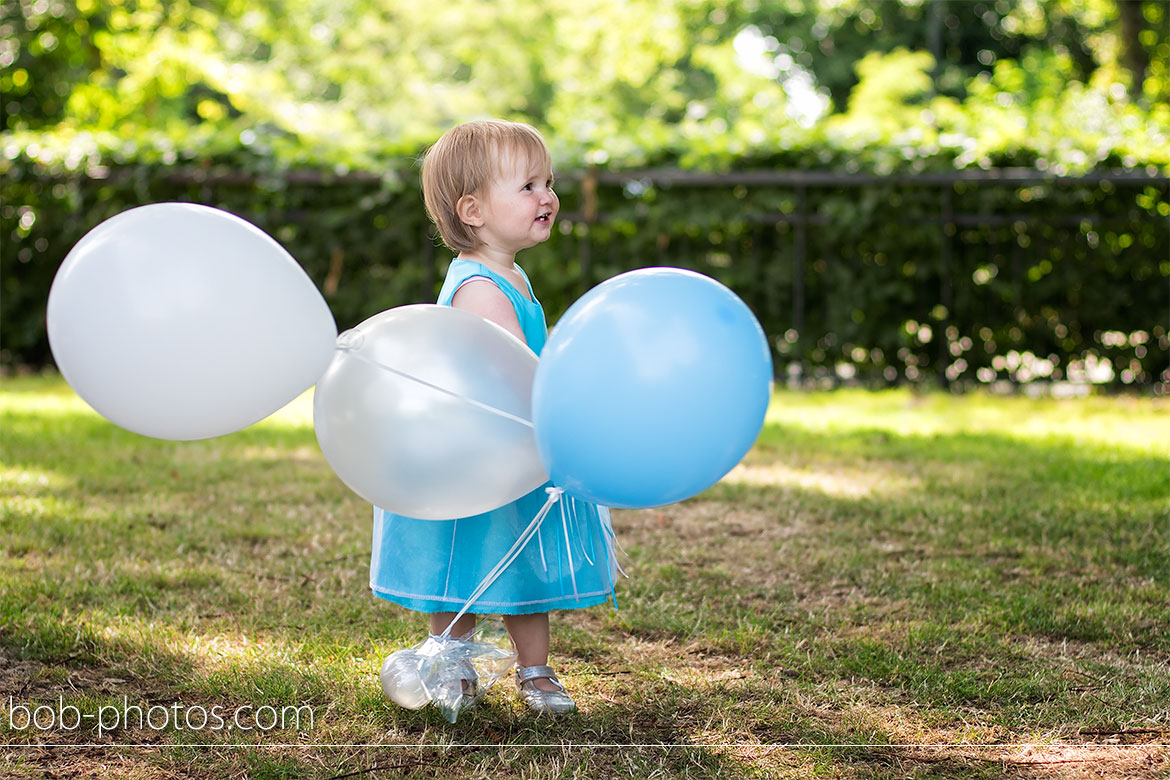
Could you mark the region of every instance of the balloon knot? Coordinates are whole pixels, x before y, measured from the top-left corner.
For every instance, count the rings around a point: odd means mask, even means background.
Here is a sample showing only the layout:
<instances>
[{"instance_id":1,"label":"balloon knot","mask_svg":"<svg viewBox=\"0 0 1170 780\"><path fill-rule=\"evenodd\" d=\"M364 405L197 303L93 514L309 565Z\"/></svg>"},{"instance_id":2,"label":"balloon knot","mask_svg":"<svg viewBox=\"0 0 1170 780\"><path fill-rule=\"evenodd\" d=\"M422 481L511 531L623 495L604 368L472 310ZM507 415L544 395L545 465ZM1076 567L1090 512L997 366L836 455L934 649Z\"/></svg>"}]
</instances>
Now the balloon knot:
<instances>
[{"instance_id":1,"label":"balloon knot","mask_svg":"<svg viewBox=\"0 0 1170 780\"><path fill-rule=\"evenodd\" d=\"M339 335L336 341L336 347L341 350L348 351L360 349L364 343L364 334L356 328L347 330Z\"/></svg>"},{"instance_id":2,"label":"balloon knot","mask_svg":"<svg viewBox=\"0 0 1170 780\"><path fill-rule=\"evenodd\" d=\"M551 486L546 488L546 493L548 494L550 502L554 503L559 501L564 492L564 489L556 486Z\"/></svg>"}]
</instances>

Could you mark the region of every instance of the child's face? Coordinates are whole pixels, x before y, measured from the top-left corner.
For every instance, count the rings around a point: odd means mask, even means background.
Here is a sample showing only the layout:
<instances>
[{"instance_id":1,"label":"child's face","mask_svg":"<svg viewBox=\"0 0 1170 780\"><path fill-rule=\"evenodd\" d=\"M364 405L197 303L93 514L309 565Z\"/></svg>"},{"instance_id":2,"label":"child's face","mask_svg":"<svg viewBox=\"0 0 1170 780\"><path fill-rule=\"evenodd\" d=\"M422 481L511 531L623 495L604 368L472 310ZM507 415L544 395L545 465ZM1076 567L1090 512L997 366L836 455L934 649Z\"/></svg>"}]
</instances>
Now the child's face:
<instances>
[{"instance_id":1,"label":"child's face","mask_svg":"<svg viewBox=\"0 0 1170 780\"><path fill-rule=\"evenodd\" d=\"M482 213L484 221L477 231L477 238L482 245L513 254L518 251L538 244L549 238L559 207L559 201L552 187L552 171L541 163L528 160L523 154L510 154L503 157L499 171L482 196Z\"/></svg>"}]
</instances>

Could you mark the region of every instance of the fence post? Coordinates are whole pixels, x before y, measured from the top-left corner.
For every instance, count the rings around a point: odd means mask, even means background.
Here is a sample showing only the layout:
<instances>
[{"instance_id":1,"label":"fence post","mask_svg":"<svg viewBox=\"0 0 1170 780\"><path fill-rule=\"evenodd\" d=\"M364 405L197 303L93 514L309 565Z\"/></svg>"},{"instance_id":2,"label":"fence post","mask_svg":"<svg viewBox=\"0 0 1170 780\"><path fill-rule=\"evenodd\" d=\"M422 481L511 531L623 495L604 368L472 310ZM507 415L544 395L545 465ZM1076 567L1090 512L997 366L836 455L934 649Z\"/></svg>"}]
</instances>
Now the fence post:
<instances>
[{"instance_id":1,"label":"fence post","mask_svg":"<svg viewBox=\"0 0 1170 780\"><path fill-rule=\"evenodd\" d=\"M951 308L953 304L952 253L952 241L955 230L953 210L953 199L954 185L950 181L942 185L941 199L940 276L939 302L945 312L938 323L939 332L937 344L938 376L942 387L949 388L950 384L946 371L950 356L947 331L952 318Z\"/></svg>"},{"instance_id":2,"label":"fence post","mask_svg":"<svg viewBox=\"0 0 1170 780\"><path fill-rule=\"evenodd\" d=\"M580 277L578 287L578 295L582 295L590 288L591 270L591 229L598 216L597 193L597 170L596 165L590 165L586 170L585 176L582 182L582 208L585 224L584 234L580 242L579 249Z\"/></svg>"},{"instance_id":3,"label":"fence post","mask_svg":"<svg viewBox=\"0 0 1170 780\"><path fill-rule=\"evenodd\" d=\"M928 39L928 44L934 63L931 74L931 95L936 97L942 68L943 56L943 35L945 23L944 17L946 13L944 6L944 0L931 0L929 16Z\"/></svg>"},{"instance_id":4,"label":"fence post","mask_svg":"<svg viewBox=\"0 0 1170 780\"><path fill-rule=\"evenodd\" d=\"M807 209L806 188L804 184L798 184L796 188L797 204L795 226L795 249L793 283L793 314L794 328L797 334L796 345L796 355L803 379L805 364L804 332L805 328L805 269L807 257Z\"/></svg>"},{"instance_id":5,"label":"fence post","mask_svg":"<svg viewBox=\"0 0 1170 780\"><path fill-rule=\"evenodd\" d=\"M436 277L434 237L428 224L423 230L423 263L424 271L422 301L431 302L435 296L434 286Z\"/></svg>"}]
</instances>

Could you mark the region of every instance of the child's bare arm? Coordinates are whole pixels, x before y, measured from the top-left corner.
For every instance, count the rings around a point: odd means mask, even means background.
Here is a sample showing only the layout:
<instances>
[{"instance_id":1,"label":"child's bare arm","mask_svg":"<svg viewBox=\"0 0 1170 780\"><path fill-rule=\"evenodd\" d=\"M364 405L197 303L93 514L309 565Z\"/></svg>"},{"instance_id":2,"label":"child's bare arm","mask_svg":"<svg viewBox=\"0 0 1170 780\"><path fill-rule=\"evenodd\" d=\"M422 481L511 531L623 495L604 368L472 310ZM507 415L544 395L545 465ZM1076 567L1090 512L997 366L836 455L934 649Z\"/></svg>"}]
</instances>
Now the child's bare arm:
<instances>
[{"instance_id":1,"label":"child's bare arm","mask_svg":"<svg viewBox=\"0 0 1170 780\"><path fill-rule=\"evenodd\" d=\"M457 290L452 300L452 306L473 312L501 326L525 343L526 340L512 304L504 293L492 282L486 279L471 279Z\"/></svg>"}]
</instances>

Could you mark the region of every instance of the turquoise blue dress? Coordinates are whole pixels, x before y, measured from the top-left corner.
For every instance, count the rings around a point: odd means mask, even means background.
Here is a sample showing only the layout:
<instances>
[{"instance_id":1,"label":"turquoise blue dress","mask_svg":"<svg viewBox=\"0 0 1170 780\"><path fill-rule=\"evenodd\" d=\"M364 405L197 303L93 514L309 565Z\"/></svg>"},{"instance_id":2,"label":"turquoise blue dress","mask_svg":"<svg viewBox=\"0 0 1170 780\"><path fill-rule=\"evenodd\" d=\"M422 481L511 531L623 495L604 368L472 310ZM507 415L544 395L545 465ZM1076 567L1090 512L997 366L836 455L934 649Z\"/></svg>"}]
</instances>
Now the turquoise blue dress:
<instances>
[{"instance_id":1,"label":"turquoise blue dress","mask_svg":"<svg viewBox=\"0 0 1170 780\"><path fill-rule=\"evenodd\" d=\"M546 503L548 484L504 507L476 516L443 521L423 520L402 516L374 507L370 585L375 595L418 612L459 611L484 577L504 556ZM602 603L614 595L614 582L618 568L614 551L616 542L608 509L565 496L552 508L536 533L509 567L475 603L469 612L480 614L525 614L586 607ZM512 303L529 347L539 355L548 336L544 314L523 271L519 270L529 293L526 297L505 278L478 263L455 259L451 264L438 299L439 305L449 305L460 286L470 278L483 277L496 284Z\"/></svg>"}]
</instances>

